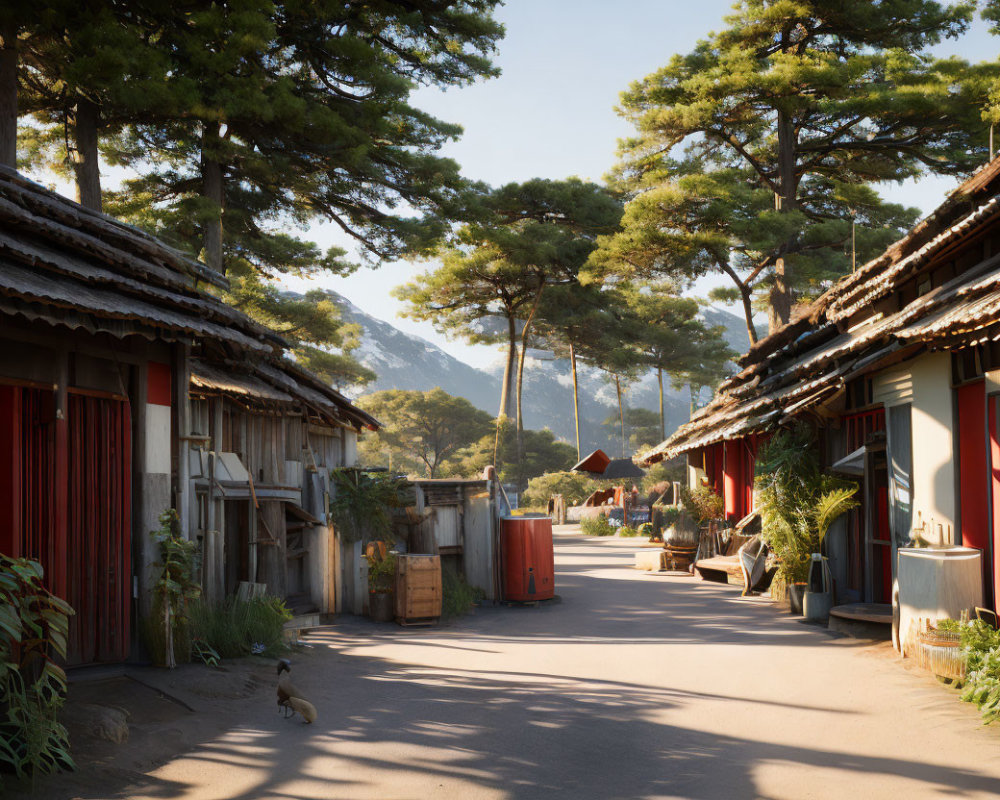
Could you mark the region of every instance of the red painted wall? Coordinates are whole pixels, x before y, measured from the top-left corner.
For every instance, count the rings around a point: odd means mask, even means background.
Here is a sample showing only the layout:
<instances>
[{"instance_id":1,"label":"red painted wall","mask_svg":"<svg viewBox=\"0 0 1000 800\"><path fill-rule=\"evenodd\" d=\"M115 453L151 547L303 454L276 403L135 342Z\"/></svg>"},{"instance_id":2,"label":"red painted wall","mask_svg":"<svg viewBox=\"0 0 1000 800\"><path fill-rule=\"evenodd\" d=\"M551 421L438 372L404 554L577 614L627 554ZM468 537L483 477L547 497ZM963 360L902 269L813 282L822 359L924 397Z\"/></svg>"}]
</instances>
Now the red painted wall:
<instances>
[{"instance_id":1,"label":"red painted wall","mask_svg":"<svg viewBox=\"0 0 1000 800\"><path fill-rule=\"evenodd\" d=\"M963 385L957 389L958 409L958 435L960 494L960 521L963 545L984 549L988 546L987 493L988 484L985 419L985 385L983 380Z\"/></svg>"},{"instance_id":2,"label":"red painted wall","mask_svg":"<svg viewBox=\"0 0 1000 800\"><path fill-rule=\"evenodd\" d=\"M171 370L168 364L150 361L147 367L147 403L168 406L172 405L171 394Z\"/></svg>"},{"instance_id":3,"label":"red painted wall","mask_svg":"<svg viewBox=\"0 0 1000 800\"><path fill-rule=\"evenodd\" d=\"M1000 585L1000 560L994 556L1000 546L1000 435L998 431L997 405L1000 399L991 397L989 401L989 418L991 468L991 487L993 503L992 538L993 547L991 556L992 564L990 571L993 580L988 584L993 591L993 607L998 609L996 586ZM984 603L988 605L990 601L984 597Z\"/></svg>"}]
</instances>

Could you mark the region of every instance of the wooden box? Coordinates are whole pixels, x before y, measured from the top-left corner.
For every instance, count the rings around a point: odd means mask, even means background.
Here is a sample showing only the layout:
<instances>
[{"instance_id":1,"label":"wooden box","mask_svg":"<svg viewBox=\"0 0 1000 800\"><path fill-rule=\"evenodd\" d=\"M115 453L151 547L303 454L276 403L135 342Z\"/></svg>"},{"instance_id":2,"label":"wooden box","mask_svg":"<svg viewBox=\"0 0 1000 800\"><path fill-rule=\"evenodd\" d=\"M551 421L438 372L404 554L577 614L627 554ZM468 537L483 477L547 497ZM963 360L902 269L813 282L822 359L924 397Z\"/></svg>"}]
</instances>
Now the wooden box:
<instances>
[{"instance_id":1,"label":"wooden box","mask_svg":"<svg viewBox=\"0 0 1000 800\"><path fill-rule=\"evenodd\" d=\"M405 624L436 621L442 614L442 584L440 555L418 555L408 554L396 556L395 616L398 623Z\"/></svg>"}]
</instances>

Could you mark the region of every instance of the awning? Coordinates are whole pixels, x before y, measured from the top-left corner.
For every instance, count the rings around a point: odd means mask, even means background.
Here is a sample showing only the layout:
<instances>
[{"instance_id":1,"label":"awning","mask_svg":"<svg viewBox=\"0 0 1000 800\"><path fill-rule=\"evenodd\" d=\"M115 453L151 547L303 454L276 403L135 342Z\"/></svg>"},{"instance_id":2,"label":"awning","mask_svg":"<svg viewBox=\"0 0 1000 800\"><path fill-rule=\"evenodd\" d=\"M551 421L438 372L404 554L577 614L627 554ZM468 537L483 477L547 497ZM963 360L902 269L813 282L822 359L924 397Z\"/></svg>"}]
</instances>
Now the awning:
<instances>
[{"instance_id":1,"label":"awning","mask_svg":"<svg viewBox=\"0 0 1000 800\"><path fill-rule=\"evenodd\" d=\"M864 476L864 468L865 446L856 450L832 464L829 468L830 471L855 476Z\"/></svg>"},{"instance_id":2,"label":"awning","mask_svg":"<svg viewBox=\"0 0 1000 800\"><path fill-rule=\"evenodd\" d=\"M611 462L610 457L605 454L602 449L597 449L585 457L578 463L572 467L572 471L587 472L597 474L603 474Z\"/></svg>"}]
</instances>

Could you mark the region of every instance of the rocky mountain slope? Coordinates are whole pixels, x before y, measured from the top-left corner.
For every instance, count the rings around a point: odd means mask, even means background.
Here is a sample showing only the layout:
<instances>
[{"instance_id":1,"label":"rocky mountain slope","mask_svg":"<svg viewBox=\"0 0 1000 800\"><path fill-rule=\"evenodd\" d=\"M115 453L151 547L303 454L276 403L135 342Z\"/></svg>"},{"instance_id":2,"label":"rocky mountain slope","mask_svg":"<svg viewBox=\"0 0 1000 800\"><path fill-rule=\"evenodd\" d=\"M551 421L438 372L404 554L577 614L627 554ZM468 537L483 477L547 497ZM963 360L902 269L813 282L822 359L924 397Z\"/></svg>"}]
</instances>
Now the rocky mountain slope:
<instances>
[{"instance_id":1,"label":"rocky mountain slope","mask_svg":"<svg viewBox=\"0 0 1000 800\"><path fill-rule=\"evenodd\" d=\"M393 389L427 390L439 386L451 394L464 397L479 408L495 415L498 406L503 364L501 356L489 370L477 369L449 355L431 342L399 330L389 323L375 318L341 297L339 301L345 320L359 325L363 329L362 344L353 355L378 375L377 380L364 388L365 392ZM575 439L571 372L568 361L549 358L543 351L530 351L525 367L523 407L526 427L536 429L549 428L560 438L572 443ZM615 454L620 452L621 442L600 425L602 421L617 411L615 387L598 371L582 367L579 371L582 448L585 452L600 446ZM703 313L707 322L725 327L725 340L738 352L746 351L748 341L743 319L722 309L706 308ZM686 387L665 386L667 426L668 433L688 419L691 394ZM658 410L656 375L650 375L626 388L627 406Z\"/></svg>"}]
</instances>

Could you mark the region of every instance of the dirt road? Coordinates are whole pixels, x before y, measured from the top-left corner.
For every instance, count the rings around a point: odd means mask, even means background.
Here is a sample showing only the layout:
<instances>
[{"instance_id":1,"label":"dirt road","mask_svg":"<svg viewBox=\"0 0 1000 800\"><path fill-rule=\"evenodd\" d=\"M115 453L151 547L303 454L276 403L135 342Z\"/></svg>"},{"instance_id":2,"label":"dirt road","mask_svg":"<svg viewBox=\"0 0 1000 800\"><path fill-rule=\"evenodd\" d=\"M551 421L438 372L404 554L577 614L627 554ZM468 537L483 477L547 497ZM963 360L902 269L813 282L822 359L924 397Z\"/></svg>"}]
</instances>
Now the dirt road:
<instances>
[{"instance_id":1,"label":"dirt road","mask_svg":"<svg viewBox=\"0 0 1000 800\"><path fill-rule=\"evenodd\" d=\"M1000 794L1000 731L981 727L976 711L922 673L904 667L885 645L867 645L831 635L776 611L765 601L739 599L737 590L681 576L653 575L632 570L634 543L557 535L557 588L561 602L538 608L488 608L442 629L406 629L345 620L309 638L313 650L294 659L293 679L319 708L319 721L310 726L278 716L268 688L244 700L238 726L191 742L195 749L151 772L142 783L106 796L145 798L546 798L853 798L994 797Z\"/></svg>"}]
</instances>

